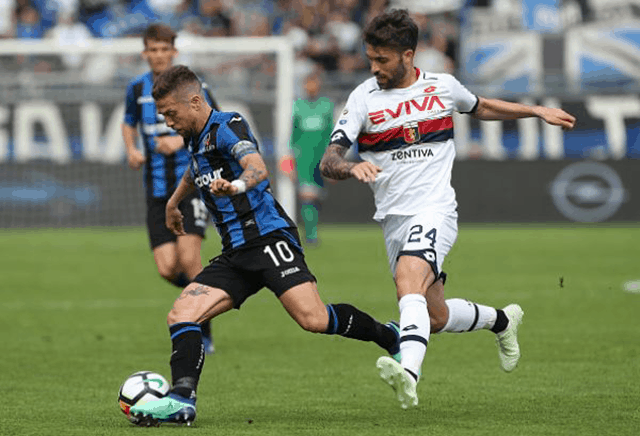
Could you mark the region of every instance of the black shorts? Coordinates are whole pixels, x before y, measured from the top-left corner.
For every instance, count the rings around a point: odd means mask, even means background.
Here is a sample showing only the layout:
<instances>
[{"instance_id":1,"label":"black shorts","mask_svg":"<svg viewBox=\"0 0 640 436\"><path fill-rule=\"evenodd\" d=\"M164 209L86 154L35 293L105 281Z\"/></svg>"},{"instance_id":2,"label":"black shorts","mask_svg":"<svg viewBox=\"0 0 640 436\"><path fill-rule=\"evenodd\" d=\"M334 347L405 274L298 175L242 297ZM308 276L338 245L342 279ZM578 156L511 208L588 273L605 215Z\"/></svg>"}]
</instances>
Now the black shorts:
<instances>
[{"instance_id":1,"label":"black shorts","mask_svg":"<svg viewBox=\"0 0 640 436\"><path fill-rule=\"evenodd\" d=\"M166 204L169 198L152 198L147 200L147 226L150 244L152 250L165 243L176 242L177 236L166 227ZM183 221L184 229L187 234L193 234L198 235L204 238L208 217L208 213L204 204L200 199L197 193L190 194L179 204L179 208L183 216Z\"/></svg>"},{"instance_id":2,"label":"black shorts","mask_svg":"<svg viewBox=\"0 0 640 436\"><path fill-rule=\"evenodd\" d=\"M247 298L255 294L264 287L269 288L278 298L289 289L300 284L317 281L306 265L303 252L291 243L291 237L300 245L299 237L296 229L287 229L283 231L275 231L264 236L250 241L247 245L225 252L214 258L210 262L193 281L208 286L224 290L231 296L234 308L238 309Z\"/></svg>"}]
</instances>

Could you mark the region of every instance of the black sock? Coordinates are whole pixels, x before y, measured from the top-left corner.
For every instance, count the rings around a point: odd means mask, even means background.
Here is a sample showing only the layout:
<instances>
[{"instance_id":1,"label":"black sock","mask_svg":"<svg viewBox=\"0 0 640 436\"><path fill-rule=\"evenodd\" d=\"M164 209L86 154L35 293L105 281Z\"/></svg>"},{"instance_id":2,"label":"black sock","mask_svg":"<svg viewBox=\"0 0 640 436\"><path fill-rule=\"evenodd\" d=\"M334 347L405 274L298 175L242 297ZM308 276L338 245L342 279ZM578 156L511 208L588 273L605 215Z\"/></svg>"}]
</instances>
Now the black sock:
<instances>
[{"instance_id":1,"label":"black sock","mask_svg":"<svg viewBox=\"0 0 640 436\"><path fill-rule=\"evenodd\" d=\"M503 331L507 328L509 321L507 317L502 309L497 309L497 316L496 321L494 325L490 330L495 333L499 333Z\"/></svg>"},{"instance_id":2,"label":"black sock","mask_svg":"<svg viewBox=\"0 0 640 436\"><path fill-rule=\"evenodd\" d=\"M338 304L332 305L326 305L329 316L329 325L325 334L337 334L349 338L365 341L373 341L382 348L388 351L392 349L396 346L397 336L393 330L375 320L371 316L348 304Z\"/></svg>"},{"instance_id":3,"label":"black sock","mask_svg":"<svg viewBox=\"0 0 640 436\"><path fill-rule=\"evenodd\" d=\"M181 288L181 289L186 287L191 281L185 273L179 273L178 275L171 280L169 281L175 286Z\"/></svg>"},{"instance_id":4,"label":"black sock","mask_svg":"<svg viewBox=\"0 0 640 436\"><path fill-rule=\"evenodd\" d=\"M201 328L202 336L203 337L211 339L211 323L210 321L206 321L200 324Z\"/></svg>"},{"instance_id":5,"label":"black sock","mask_svg":"<svg viewBox=\"0 0 640 436\"><path fill-rule=\"evenodd\" d=\"M197 386L204 362L205 355L201 337L202 337L200 325L196 323L185 322L173 324L169 327L172 343L172 353L170 361L172 376L172 387L171 392L188 399L195 399Z\"/></svg>"}]
</instances>

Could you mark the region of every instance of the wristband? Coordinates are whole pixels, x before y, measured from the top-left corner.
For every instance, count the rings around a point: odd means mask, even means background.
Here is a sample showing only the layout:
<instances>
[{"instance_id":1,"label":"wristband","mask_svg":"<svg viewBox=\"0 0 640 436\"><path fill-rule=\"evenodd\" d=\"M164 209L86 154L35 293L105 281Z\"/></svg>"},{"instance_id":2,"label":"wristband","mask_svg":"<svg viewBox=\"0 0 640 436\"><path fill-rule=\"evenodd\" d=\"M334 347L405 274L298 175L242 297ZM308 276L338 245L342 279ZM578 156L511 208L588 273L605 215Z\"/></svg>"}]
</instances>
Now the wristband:
<instances>
[{"instance_id":1,"label":"wristband","mask_svg":"<svg viewBox=\"0 0 640 436\"><path fill-rule=\"evenodd\" d=\"M246 192L246 182L240 179L237 179L233 181L232 180L231 185L236 187L237 189L237 194L240 194Z\"/></svg>"}]
</instances>

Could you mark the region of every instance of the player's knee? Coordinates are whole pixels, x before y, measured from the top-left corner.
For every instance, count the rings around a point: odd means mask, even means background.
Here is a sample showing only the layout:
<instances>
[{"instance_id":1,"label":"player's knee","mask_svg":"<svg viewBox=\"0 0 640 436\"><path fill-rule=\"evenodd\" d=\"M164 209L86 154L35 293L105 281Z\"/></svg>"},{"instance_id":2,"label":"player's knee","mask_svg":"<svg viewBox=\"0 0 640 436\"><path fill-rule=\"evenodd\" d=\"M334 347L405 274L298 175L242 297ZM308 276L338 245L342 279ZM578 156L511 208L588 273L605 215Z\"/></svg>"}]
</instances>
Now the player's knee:
<instances>
[{"instance_id":1,"label":"player's knee","mask_svg":"<svg viewBox=\"0 0 640 436\"><path fill-rule=\"evenodd\" d=\"M431 331L432 333L436 333L442 330L445 326L448 320L448 316L444 316L441 314L431 314L430 312L430 323Z\"/></svg>"},{"instance_id":2,"label":"player's knee","mask_svg":"<svg viewBox=\"0 0 640 436\"><path fill-rule=\"evenodd\" d=\"M178 305L174 305L167 315L167 324L172 325L177 323L190 322L197 322L196 316L195 318L192 313L183 309Z\"/></svg>"},{"instance_id":3,"label":"player's knee","mask_svg":"<svg viewBox=\"0 0 640 436\"><path fill-rule=\"evenodd\" d=\"M192 278L196 276L202 269L202 265L201 260L199 254L197 255L193 255L183 256L180 260L181 267L182 271L186 272L189 277Z\"/></svg>"},{"instance_id":4,"label":"player's knee","mask_svg":"<svg viewBox=\"0 0 640 436\"><path fill-rule=\"evenodd\" d=\"M177 265L174 263L161 263L157 265L158 272L162 278L168 281L172 281L175 277L177 272Z\"/></svg>"},{"instance_id":5,"label":"player's knee","mask_svg":"<svg viewBox=\"0 0 640 436\"><path fill-rule=\"evenodd\" d=\"M304 330L315 333L320 333L325 332L327 328L328 318L327 314L320 311L309 311L296 317L296 320L298 323Z\"/></svg>"}]
</instances>

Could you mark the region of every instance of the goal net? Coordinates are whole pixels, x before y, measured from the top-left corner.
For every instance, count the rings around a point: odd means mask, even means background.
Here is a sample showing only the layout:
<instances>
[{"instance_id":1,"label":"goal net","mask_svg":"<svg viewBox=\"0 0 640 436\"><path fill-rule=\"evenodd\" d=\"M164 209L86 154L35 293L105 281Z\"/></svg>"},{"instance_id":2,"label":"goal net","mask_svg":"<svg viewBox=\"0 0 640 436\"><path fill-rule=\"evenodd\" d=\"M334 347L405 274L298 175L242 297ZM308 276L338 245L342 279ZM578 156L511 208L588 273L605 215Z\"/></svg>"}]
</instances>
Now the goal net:
<instances>
[{"instance_id":1,"label":"goal net","mask_svg":"<svg viewBox=\"0 0 640 436\"><path fill-rule=\"evenodd\" d=\"M0 41L0 228L17 227L69 227L142 225L145 221L145 203L142 172L128 169L121 132L126 86L132 78L149 70L140 55L143 48L141 38L98 39L76 46L61 46L50 40L35 41L13 40ZM175 41L180 54L174 63L188 65L207 83L222 110L240 112L246 117L258 139L261 150L270 169L275 195L290 215L295 218L295 187L289 178L277 169L276 163L288 153L294 85L293 69L294 53L289 40L283 37L247 38L179 38Z\"/></svg>"}]
</instances>

